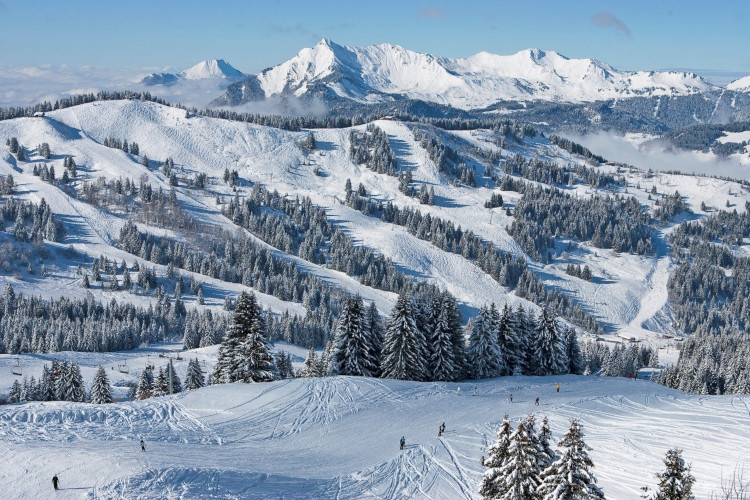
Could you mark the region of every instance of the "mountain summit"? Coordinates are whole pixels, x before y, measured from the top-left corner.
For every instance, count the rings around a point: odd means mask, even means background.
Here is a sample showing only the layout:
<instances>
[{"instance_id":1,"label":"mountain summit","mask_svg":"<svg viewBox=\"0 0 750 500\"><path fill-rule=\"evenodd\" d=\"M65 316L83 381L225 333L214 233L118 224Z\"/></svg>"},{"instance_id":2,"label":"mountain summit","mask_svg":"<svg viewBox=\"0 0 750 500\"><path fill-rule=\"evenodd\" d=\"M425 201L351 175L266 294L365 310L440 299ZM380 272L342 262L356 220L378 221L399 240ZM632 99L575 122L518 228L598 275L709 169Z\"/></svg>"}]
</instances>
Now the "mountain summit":
<instances>
[{"instance_id":1,"label":"mountain summit","mask_svg":"<svg viewBox=\"0 0 750 500\"><path fill-rule=\"evenodd\" d=\"M383 44L361 47L347 47L339 45L328 39L323 39L313 47L303 49L293 58L230 86L226 94L218 99L214 104L233 105L275 97L318 95L325 98L343 98L361 102L377 102L399 98L417 99L467 109L483 108L504 100L538 100L580 102L623 97L690 94L712 90L713 86L696 74L683 72L625 72L593 59L570 59L553 51L529 49L507 56L481 52L470 57L453 59L415 52L397 45Z\"/></svg>"},{"instance_id":2,"label":"mountain summit","mask_svg":"<svg viewBox=\"0 0 750 500\"><path fill-rule=\"evenodd\" d=\"M145 77L141 81L142 84L150 86L157 85L173 85L182 80L194 80L219 79L235 81L246 76L241 72L222 59L211 59L202 61L192 67L178 73L171 73L165 72L153 73Z\"/></svg>"}]
</instances>

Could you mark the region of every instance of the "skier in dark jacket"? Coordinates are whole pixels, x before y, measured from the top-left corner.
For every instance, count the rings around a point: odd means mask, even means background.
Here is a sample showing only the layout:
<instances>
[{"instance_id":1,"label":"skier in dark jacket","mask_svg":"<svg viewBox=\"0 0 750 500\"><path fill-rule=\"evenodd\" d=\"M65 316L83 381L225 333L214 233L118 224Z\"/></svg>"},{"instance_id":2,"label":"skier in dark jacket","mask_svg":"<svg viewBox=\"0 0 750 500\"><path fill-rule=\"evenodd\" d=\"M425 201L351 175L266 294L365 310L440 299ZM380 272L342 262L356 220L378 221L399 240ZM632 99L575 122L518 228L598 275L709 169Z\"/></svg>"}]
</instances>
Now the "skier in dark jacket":
<instances>
[{"instance_id":1,"label":"skier in dark jacket","mask_svg":"<svg viewBox=\"0 0 750 500\"><path fill-rule=\"evenodd\" d=\"M402 436L401 440L400 438L400 450L403 450L405 446L405 437Z\"/></svg>"},{"instance_id":2,"label":"skier in dark jacket","mask_svg":"<svg viewBox=\"0 0 750 500\"><path fill-rule=\"evenodd\" d=\"M52 479L53 486L56 491L58 490L58 478L56 474L55 474Z\"/></svg>"},{"instance_id":3,"label":"skier in dark jacket","mask_svg":"<svg viewBox=\"0 0 750 500\"><path fill-rule=\"evenodd\" d=\"M145 452L145 444L143 439L140 440L140 445L143 452Z\"/></svg>"}]
</instances>

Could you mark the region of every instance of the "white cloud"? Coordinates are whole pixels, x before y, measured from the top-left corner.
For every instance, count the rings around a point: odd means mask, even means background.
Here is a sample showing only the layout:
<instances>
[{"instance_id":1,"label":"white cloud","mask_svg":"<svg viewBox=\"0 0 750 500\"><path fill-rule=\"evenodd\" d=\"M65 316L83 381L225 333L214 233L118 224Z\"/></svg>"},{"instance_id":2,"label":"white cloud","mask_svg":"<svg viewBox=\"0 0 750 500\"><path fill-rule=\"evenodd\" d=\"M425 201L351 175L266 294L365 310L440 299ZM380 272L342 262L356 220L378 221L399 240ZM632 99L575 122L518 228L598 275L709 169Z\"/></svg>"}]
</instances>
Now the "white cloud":
<instances>
[{"instance_id":1,"label":"white cloud","mask_svg":"<svg viewBox=\"0 0 750 500\"><path fill-rule=\"evenodd\" d=\"M674 150L671 146L660 140L634 141L619 135L603 132L582 136L577 136L565 134L568 138L585 146L595 153L604 156L607 160L625 163L644 169L650 168L656 171L674 171L744 179L750 179L750 158L745 157L744 163L736 156L726 158L716 157L714 154L680 150Z\"/></svg>"}]
</instances>

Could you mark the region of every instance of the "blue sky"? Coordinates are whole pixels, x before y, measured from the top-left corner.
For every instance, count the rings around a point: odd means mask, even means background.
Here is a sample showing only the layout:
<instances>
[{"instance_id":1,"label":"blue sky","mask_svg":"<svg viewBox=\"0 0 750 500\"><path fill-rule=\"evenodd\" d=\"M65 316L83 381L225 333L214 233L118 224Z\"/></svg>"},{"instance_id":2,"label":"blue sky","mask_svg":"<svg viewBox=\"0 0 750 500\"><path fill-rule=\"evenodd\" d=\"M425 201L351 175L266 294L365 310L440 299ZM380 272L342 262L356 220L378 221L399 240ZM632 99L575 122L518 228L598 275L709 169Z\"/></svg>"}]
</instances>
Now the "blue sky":
<instances>
[{"instance_id":1,"label":"blue sky","mask_svg":"<svg viewBox=\"0 0 750 500\"><path fill-rule=\"evenodd\" d=\"M750 74L750 2L740 0L730 1L546 1L390 1L224 1L172 0L168 1L0 0L0 18L5 19L0 35L0 65L59 65L134 68L165 68L183 69L207 58L223 58L244 72L253 73L281 62L325 36L343 45L357 46L386 42L397 44L413 50L451 57L464 57L480 51L508 54L530 47L555 50L569 57L592 57L606 62L619 69L705 69Z\"/></svg>"}]
</instances>

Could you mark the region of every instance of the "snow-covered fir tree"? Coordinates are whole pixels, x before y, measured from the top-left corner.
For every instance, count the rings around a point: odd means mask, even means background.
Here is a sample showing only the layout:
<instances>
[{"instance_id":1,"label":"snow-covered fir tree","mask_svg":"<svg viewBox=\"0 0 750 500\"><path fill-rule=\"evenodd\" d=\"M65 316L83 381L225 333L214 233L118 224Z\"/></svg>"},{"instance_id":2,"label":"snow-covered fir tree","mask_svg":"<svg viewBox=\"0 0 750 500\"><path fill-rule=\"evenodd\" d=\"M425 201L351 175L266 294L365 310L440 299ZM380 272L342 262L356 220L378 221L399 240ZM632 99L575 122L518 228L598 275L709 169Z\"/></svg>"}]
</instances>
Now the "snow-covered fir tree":
<instances>
[{"instance_id":1,"label":"snow-covered fir tree","mask_svg":"<svg viewBox=\"0 0 750 500\"><path fill-rule=\"evenodd\" d=\"M497 334L493 328L492 312L490 308L483 306L476 317L470 323L469 344L467 350L467 356L469 360L469 372L474 379L489 378L500 376L505 367L497 342Z\"/></svg>"},{"instance_id":2,"label":"snow-covered fir tree","mask_svg":"<svg viewBox=\"0 0 750 500\"><path fill-rule=\"evenodd\" d=\"M306 359L303 368L299 371L298 376L305 377L316 377L320 376L319 369L319 363L315 349L311 346Z\"/></svg>"},{"instance_id":3,"label":"snow-covered fir tree","mask_svg":"<svg viewBox=\"0 0 750 500\"><path fill-rule=\"evenodd\" d=\"M8 398L8 403L17 403L21 401L22 387L18 380L14 380L9 393Z\"/></svg>"},{"instance_id":4,"label":"snow-covered fir tree","mask_svg":"<svg viewBox=\"0 0 750 500\"><path fill-rule=\"evenodd\" d=\"M254 294L243 292L237 301L230 324L224 339L219 349L219 356L213 373L213 383L252 382L270 381L276 379L276 368L267 344L264 321L261 311Z\"/></svg>"},{"instance_id":5,"label":"snow-covered fir tree","mask_svg":"<svg viewBox=\"0 0 750 500\"><path fill-rule=\"evenodd\" d=\"M427 352L426 340L416 324L411 296L407 293L401 293L392 311L386 329L382 352L381 377L405 380L424 380L428 377Z\"/></svg>"},{"instance_id":6,"label":"snow-covered fir tree","mask_svg":"<svg viewBox=\"0 0 750 500\"><path fill-rule=\"evenodd\" d=\"M382 350L382 346L384 338L384 334L381 320L379 312L373 301L367 309L365 315L365 327L367 331L368 342L370 349L370 357L375 365L375 369L374 376L380 376L380 369Z\"/></svg>"},{"instance_id":7,"label":"snow-covered fir tree","mask_svg":"<svg viewBox=\"0 0 750 500\"><path fill-rule=\"evenodd\" d=\"M108 404L114 401L111 394L111 389L105 369L100 365L93 380L90 392L90 402L94 404Z\"/></svg>"},{"instance_id":8,"label":"snow-covered fir tree","mask_svg":"<svg viewBox=\"0 0 750 500\"><path fill-rule=\"evenodd\" d=\"M169 394L169 385L168 379L163 367L160 367L154 381L152 389L152 397L160 397Z\"/></svg>"},{"instance_id":9,"label":"snow-covered fir tree","mask_svg":"<svg viewBox=\"0 0 750 500\"><path fill-rule=\"evenodd\" d=\"M568 373L578 375L583 374L584 368L584 362L579 343L578 342L576 332L574 328L569 328L565 330L565 338L568 363Z\"/></svg>"},{"instance_id":10,"label":"snow-covered fir tree","mask_svg":"<svg viewBox=\"0 0 750 500\"><path fill-rule=\"evenodd\" d=\"M506 457L499 469L498 474L500 478L494 498L505 500L534 500L538 498L537 492L540 482L539 476L540 470L538 461L539 457L539 451L529 434L526 423L520 422L515 430L511 435Z\"/></svg>"},{"instance_id":11,"label":"snow-covered fir tree","mask_svg":"<svg viewBox=\"0 0 750 500\"><path fill-rule=\"evenodd\" d=\"M137 387L135 397L141 400L146 399L152 397L153 393L153 389L154 379L152 371L148 369L144 369L141 373Z\"/></svg>"},{"instance_id":12,"label":"snow-covered fir tree","mask_svg":"<svg viewBox=\"0 0 750 500\"><path fill-rule=\"evenodd\" d=\"M553 315L544 308L540 314L536 331L535 346L535 356L539 363L536 372L539 375L551 375L564 374L568 372L567 346L565 340L560 333L558 325Z\"/></svg>"},{"instance_id":13,"label":"snow-covered fir tree","mask_svg":"<svg viewBox=\"0 0 750 500\"><path fill-rule=\"evenodd\" d=\"M172 393L175 394L182 391L182 385L180 380L177 374L172 362L170 362L165 370L165 373L167 377L167 395L171 389ZM169 383L171 377L171 388L169 384Z\"/></svg>"},{"instance_id":14,"label":"snow-covered fir tree","mask_svg":"<svg viewBox=\"0 0 750 500\"><path fill-rule=\"evenodd\" d=\"M591 470L594 465L587 452L590 448L584 442L580 422L576 419L572 419L569 429L558 444L559 458L548 466L541 474L542 483L539 488L540 497L544 500L567 500L571 499L590 500L597 500L605 498L603 492L596 484L596 479Z\"/></svg>"},{"instance_id":15,"label":"snow-covered fir tree","mask_svg":"<svg viewBox=\"0 0 750 500\"><path fill-rule=\"evenodd\" d=\"M498 498L505 482L505 478L501 472L501 469L508 455L508 450L510 446L510 439L512 432L512 426L506 413L497 432L497 440L488 449L488 458L484 460L483 464L487 469L484 473L479 492L482 497L488 499Z\"/></svg>"},{"instance_id":16,"label":"snow-covered fir tree","mask_svg":"<svg viewBox=\"0 0 750 500\"><path fill-rule=\"evenodd\" d=\"M451 328L451 311L443 306L444 299L441 296L439 306L437 309L438 313L431 332L430 341L430 360L429 367L432 380L443 381L448 381L455 380L459 372L460 363L455 360L456 352L454 345L455 332Z\"/></svg>"},{"instance_id":17,"label":"snow-covered fir tree","mask_svg":"<svg viewBox=\"0 0 750 500\"><path fill-rule=\"evenodd\" d=\"M334 339L334 350L330 362L330 375L373 376L377 370L376 360L372 358L374 349L371 344L373 339L368 338L368 330L365 323L365 312L361 297L357 296L348 298L339 318Z\"/></svg>"},{"instance_id":18,"label":"snow-covered fir tree","mask_svg":"<svg viewBox=\"0 0 750 500\"><path fill-rule=\"evenodd\" d=\"M186 376L184 381L185 389L190 390L200 388L205 385L205 374L197 358L194 358L189 361Z\"/></svg>"},{"instance_id":19,"label":"snow-covered fir tree","mask_svg":"<svg viewBox=\"0 0 750 500\"><path fill-rule=\"evenodd\" d=\"M674 448L667 451L666 456L664 460L665 468L664 472L655 474L659 481L657 490L651 490L647 487L643 488L645 493L643 497L649 500L691 500L695 497L692 494L692 487L695 481L695 477L690 472L690 466L686 464L681 455L683 450Z\"/></svg>"},{"instance_id":20,"label":"snow-covered fir tree","mask_svg":"<svg viewBox=\"0 0 750 500\"><path fill-rule=\"evenodd\" d=\"M517 372L522 373L522 364L524 353L523 343L518 338L518 333L514 320L514 316L510 306L506 303L495 328L497 332L498 340L498 345L501 357L505 362L505 366L502 375L510 375Z\"/></svg>"}]
</instances>

